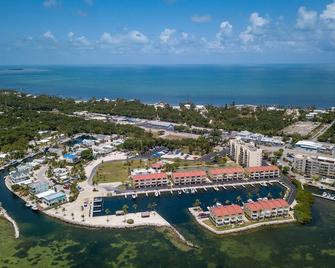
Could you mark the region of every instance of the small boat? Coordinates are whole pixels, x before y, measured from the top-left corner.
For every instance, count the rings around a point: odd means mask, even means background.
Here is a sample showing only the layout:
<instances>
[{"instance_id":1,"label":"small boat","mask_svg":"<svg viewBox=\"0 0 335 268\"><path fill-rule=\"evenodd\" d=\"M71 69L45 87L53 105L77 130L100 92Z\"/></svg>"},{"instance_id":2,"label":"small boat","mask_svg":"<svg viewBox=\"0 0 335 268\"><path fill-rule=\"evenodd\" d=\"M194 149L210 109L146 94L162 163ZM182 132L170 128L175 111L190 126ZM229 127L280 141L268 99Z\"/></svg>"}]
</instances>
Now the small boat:
<instances>
[{"instance_id":1,"label":"small boat","mask_svg":"<svg viewBox=\"0 0 335 268\"><path fill-rule=\"evenodd\" d=\"M195 189L193 187L191 190L192 195L193 194L195 193Z\"/></svg>"},{"instance_id":2,"label":"small boat","mask_svg":"<svg viewBox=\"0 0 335 268\"><path fill-rule=\"evenodd\" d=\"M159 194L158 191L155 191L155 195L157 198Z\"/></svg>"},{"instance_id":3,"label":"small boat","mask_svg":"<svg viewBox=\"0 0 335 268\"><path fill-rule=\"evenodd\" d=\"M189 190L187 189L185 189L185 193L188 194L189 192Z\"/></svg>"},{"instance_id":4,"label":"small boat","mask_svg":"<svg viewBox=\"0 0 335 268\"><path fill-rule=\"evenodd\" d=\"M323 192L322 195L323 197L327 197L328 194L325 192Z\"/></svg>"},{"instance_id":5,"label":"small boat","mask_svg":"<svg viewBox=\"0 0 335 268\"><path fill-rule=\"evenodd\" d=\"M221 206L222 204L220 202L216 202L216 206Z\"/></svg>"},{"instance_id":6,"label":"small boat","mask_svg":"<svg viewBox=\"0 0 335 268\"><path fill-rule=\"evenodd\" d=\"M25 206L29 208L32 207L32 204L28 202L24 204L26 205Z\"/></svg>"},{"instance_id":7,"label":"small boat","mask_svg":"<svg viewBox=\"0 0 335 268\"><path fill-rule=\"evenodd\" d=\"M148 196L148 192L147 191L145 192L146 196Z\"/></svg>"},{"instance_id":8,"label":"small boat","mask_svg":"<svg viewBox=\"0 0 335 268\"><path fill-rule=\"evenodd\" d=\"M135 199L137 198L137 194L135 193L136 194L132 194L132 198Z\"/></svg>"},{"instance_id":9,"label":"small boat","mask_svg":"<svg viewBox=\"0 0 335 268\"><path fill-rule=\"evenodd\" d=\"M182 194L182 191L179 190L178 193L179 195Z\"/></svg>"},{"instance_id":10,"label":"small boat","mask_svg":"<svg viewBox=\"0 0 335 268\"><path fill-rule=\"evenodd\" d=\"M170 193L173 194L173 192L174 191L170 190Z\"/></svg>"},{"instance_id":11,"label":"small boat","mask_svg":"<svg viewBox=\"0 0 335 268\"><path fill-rule=\"evenodd\" d=\"M248 203L252 203L254 201L252 199L248 199L247 201Z\"/></svg>"},{"instance_id":12,"label":"small boat","mask_svg":"<svg viewBox=\"0 0 335 268\"><path fill-rule=\"evenodd\" d=\"M32 205L31 208L33 211L38 211L38 207L36 205Z\"/></svg>"}]
</instances>

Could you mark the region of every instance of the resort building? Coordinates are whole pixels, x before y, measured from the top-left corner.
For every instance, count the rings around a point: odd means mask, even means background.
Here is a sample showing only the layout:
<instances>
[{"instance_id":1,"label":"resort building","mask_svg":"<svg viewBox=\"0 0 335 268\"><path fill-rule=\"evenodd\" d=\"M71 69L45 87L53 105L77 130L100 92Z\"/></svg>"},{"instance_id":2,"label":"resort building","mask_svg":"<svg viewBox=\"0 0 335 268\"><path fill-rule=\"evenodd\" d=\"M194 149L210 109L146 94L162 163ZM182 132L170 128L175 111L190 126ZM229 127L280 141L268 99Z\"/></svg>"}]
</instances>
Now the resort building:
<instances>
[{"instance_id":1,"label":"resort building","mask_svg":"<svg viewBox=\"0 0 335 268\"><path fill-rule=\"evenodd\" d=\"M135 188L154 187L166 186L168 183L168 178L166 173L153 173L151 174L147 174L133 175L132 178L133 187Z\"/></svg>"},{"instance_id":2,"label":"resort building","mask_svg":"<svg viewBox=\"0 0 335 268\"><path fill-rule=\"evenodd\" d=\"M246 168L245 170L248 175L250 179L259 179L274 178L278 178L280 175L280 171L278 167L273 165L269 165L271 166L258 166Z\"/></svg>"},{"instance_id":3,"label":"resort building","mask_svg":"<svg viewBox=\"0 0 335 268\"><path fill-rule=\"evenodd\" d=\"M252 220L256 220L280 216L284 216L288 215L289 211L289 205L286 200L282 199L273 199L271 200L263 200L255 202L247 203L244 204L244 211L247 217L251 219Z\"/></svg>"},{"instance_id":4,"label":"resort building","mask_svg":"<svg viewBox=\"0 0 335 268\"><path fill-rule=\"evenodd\" d=\"M187 171L173 172L172 175L172 179L175 185L190 184L197 184L206 183L207 181L207 175L205 171L201 170L193 170L191 171Z\"/></svg>"},{"instance_id":5,"label":"resort building","mask_svg":"<svg viewBox=\"0 0 335 268\"><path fill-rule=\"evenodd\" d=\"M335 178L335 158L334 158L319 156L294 155L293 162L292 164L294 169L299 173L304 174L308 176L317 176L329 178Z\"/></svg>"},{"instance_id":6,"label":"resort building","mask_svg":"<svg viewBox=\"0 0 335 268\"><path fill-rule=\"evenodd\" d=\"M230 180L236 180L243 179L244 177L244 169L240 167L228 167L226 168L222 168L210 169L208 172L209 175L211 180L215 182Z\"/></svg>"},{"instance_id":7,"label":"resort building","mask_svg":"<svg viewBox=\"0 0 335 268\"><path fill-rule=\"evenodd\" d=\"M30 180L29 175L31 168L27 166L18 166L15 171L10 172L9 177L10 175L11 182L14 184L19 184Z\"/></svg>"},{"instance_id":8,"label":"resort building","mask_svg":"<svg viewBox=\"0 0 335 268\"><path fill-rule=\"evenodd\" d=\"M295 145L296 148L302 149L308 151L315 152L319 152L323 153L330 154L332 153L332 149L335 148L335 146L318 142L311 141L307 140L300 140L302 141L298 141Z\"/></svg>"},{"instance_id":9,"label":"resort building","mask_svg":"<svg viewBox=\"0 0 335 268\"><path fill-rule=\"evenodd\" d=\"M57 192L48 195L41 198L41 201L48 206L51 206L56 204L65 202L66 201L66 197L65 193L61 192Z\"/></svg>"},{"instance_id":10,"label":"resort building","mask_svg":"<svg viewBox=\"0 0 335 268\"><path fill-rule=\"evenodd\" d=\"M238 164L242 166L247 167L260 166L262 162L262 149L258 148L252 143L246 143L244 142L240 139L233 139L229 141L229 153L231 158Z\"/></svg>"},{"instance_id":11,"label":"resort building","mask_svg":"<svg viewBox=\"0 0 335 268\"><path fill-rule=\"evenodd\" d=\"M210 219L216 226L220 226L235 223L242 222L243 220L243 211L241 207L237 205L229 205L225 206L221 205L222 206L218 206L210 208Z\"/></svg>"},{"instance_id":12,"label":"resort building","mask_svg":"<svg viewBox=\"0 0 335 268\"><path fill-rule=\"evenodd\" d=\"M49 187L49 183L46 181L36 181L38 182L34 182L28 185L30 193L35 195L40 193L48 191Z\"/></svg>"},{"instance_id":13,"label":"resort building","mask_svg":"<svg viewBox=\"0 0 335 268\"><path fill-rule=\"evenodd\" d=\"M261 134L257 133L253 133L248 131L243 131L234 133L236 136L236 137L246 142L254 142L255 144L259 144L277 146L282 146L286 143L283 142L281 137L271 137L265 136Z\"/></svg>"}]
</instances>

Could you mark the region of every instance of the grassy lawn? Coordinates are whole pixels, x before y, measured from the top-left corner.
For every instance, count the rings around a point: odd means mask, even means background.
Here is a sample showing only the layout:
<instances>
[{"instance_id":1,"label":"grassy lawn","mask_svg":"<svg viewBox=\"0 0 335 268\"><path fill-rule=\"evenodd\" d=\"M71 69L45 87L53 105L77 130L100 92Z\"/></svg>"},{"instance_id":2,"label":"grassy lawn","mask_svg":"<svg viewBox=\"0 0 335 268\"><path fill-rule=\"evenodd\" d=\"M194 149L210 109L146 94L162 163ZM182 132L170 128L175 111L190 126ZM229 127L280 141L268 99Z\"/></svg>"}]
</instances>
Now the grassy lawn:
<instances>
[{"instance_id":1,"label":"grassy lawn","mask_svg":"<svg viewBox=\"0 0 335 268\"><path fill-rule=\"evenodd\" d=\"M98 183L119 182L125 182L129 181L128 179L129 173L130 175L130 170L137 168L144 168L157 161L158 160L139 161L141 160L133 160L131 161L115 161L108 163L104 163L100 165L97 171L95 176L93 177L93 181Z\"/></svg>"}]
</instances>

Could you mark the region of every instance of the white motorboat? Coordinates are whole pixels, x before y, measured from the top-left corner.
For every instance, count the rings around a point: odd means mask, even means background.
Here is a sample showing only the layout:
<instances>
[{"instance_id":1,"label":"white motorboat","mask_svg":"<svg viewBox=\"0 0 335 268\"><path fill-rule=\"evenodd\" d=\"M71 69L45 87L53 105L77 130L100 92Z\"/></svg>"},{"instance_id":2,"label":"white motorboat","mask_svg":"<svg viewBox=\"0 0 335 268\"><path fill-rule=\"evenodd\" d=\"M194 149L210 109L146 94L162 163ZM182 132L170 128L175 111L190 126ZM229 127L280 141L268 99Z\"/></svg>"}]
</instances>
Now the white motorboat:
<instances>
[{"instance_id":1,"label":"white motorboat","mask_svg":"<svg viewBox=\"0 0 335 268\"><path fill-rule=\"evenodd\" d=\"M26 205L25 206L29 208L32 207L32 204L28 202L24 204Z\"/></svg>"}]
</instances>

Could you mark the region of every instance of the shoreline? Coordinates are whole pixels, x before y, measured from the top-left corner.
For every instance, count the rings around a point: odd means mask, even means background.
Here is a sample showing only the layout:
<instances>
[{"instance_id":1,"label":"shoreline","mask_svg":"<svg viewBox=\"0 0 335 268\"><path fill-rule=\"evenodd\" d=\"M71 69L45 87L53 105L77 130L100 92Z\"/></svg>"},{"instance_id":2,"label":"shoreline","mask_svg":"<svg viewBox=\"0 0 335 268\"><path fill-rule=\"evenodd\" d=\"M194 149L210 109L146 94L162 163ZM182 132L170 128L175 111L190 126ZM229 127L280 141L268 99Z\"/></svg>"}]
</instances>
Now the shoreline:
<instances>
[{"instance_id":1,"label":"shoreline","mask_svg":"<svg viewBox=\"0 0 335 268\"><path fill-rule=\"evenodd\" d=\"M18 226L16 222L8 213L4 208L0 207L0 216L4 216L2 217L5 218L8 222L12 224L14 229L14 235L15 239L18 239L20 236L20 231Z\"/></svg>"},{"instance_id":2,"label":"shoreline","mask_svg":"<svg viewBox=\"0 0 335 268\"><path fill-rule=\"evenodd\" d=\"M292 104L270 103L252 102L254 101L239 102L235 100L223 103L211 102L202 102L195 100L190 100L189 97L185 98L178 99L178 101L169 101L163 98L155 100L146 100L142 98L127 98L120 96L110 96L102 95L97 98L98 101L104 101L106 98L110 102L120 99L125 101L130 102L134 100L139 100L143 105L153 106L158 103L163 103L167 104L171 106L177 106L181 103L189 104L190 103L201 106L212 106L220 108L226 105L231 105L233 101L237 106L254 107L265 107L263 108L272 107L280 107L286 109L309 109L314 106L317 109L330 109L334 106L329 105L307 104ZM4 89L0 89L0 91L13 91L27 95L40 96L44 94L55 97L63 99L72 99L78 102L89 102L92 97L98 97L95 95L84 97L77 96L73 95L69 95L48 93L43 93L36 89L36 90L14 87L5 87Z\"/></svg>"},{"instance_id":3,"label":"shoreline","mask_svg":"<svg viewBox=\"0 0 335 268\"><path fill-rule=\"evenodd\" d=\"M74 219L71 214L62 212L61 211L57 212L55 208L50 209L42 210L37 211L47 216L58 220L64 223L69 224L76 226L80 228L99 229L130 229L150 227L158 228L163 227L169 228L173 233L175 233L182 243L191 248L195 247L193 243L189 241L174 227L159 214L155 211L149 211L149 217L145 218L141 217L142 212L132 213L120 216L113 215L94 217L89 215L91 214L90 208L86 210L87 218L82 218L83 220ZM10 186L7 179L5 179L5 185L7 189L13 194L21 199L22 201L27 202L27 200L13 191ZM77 202L75 201L72 203L69 202L61 205L63 208ZM18 226L13 219L13 223L15 231L18 230ZM132 219L133 223L131 224L127 223L127 219ZM88 220L94 220L95 222L91 222ZM99 194L100 198L102 196L100 192ZM94 196L90 198L94 198Z\"/></svg>"}]
</instances>

